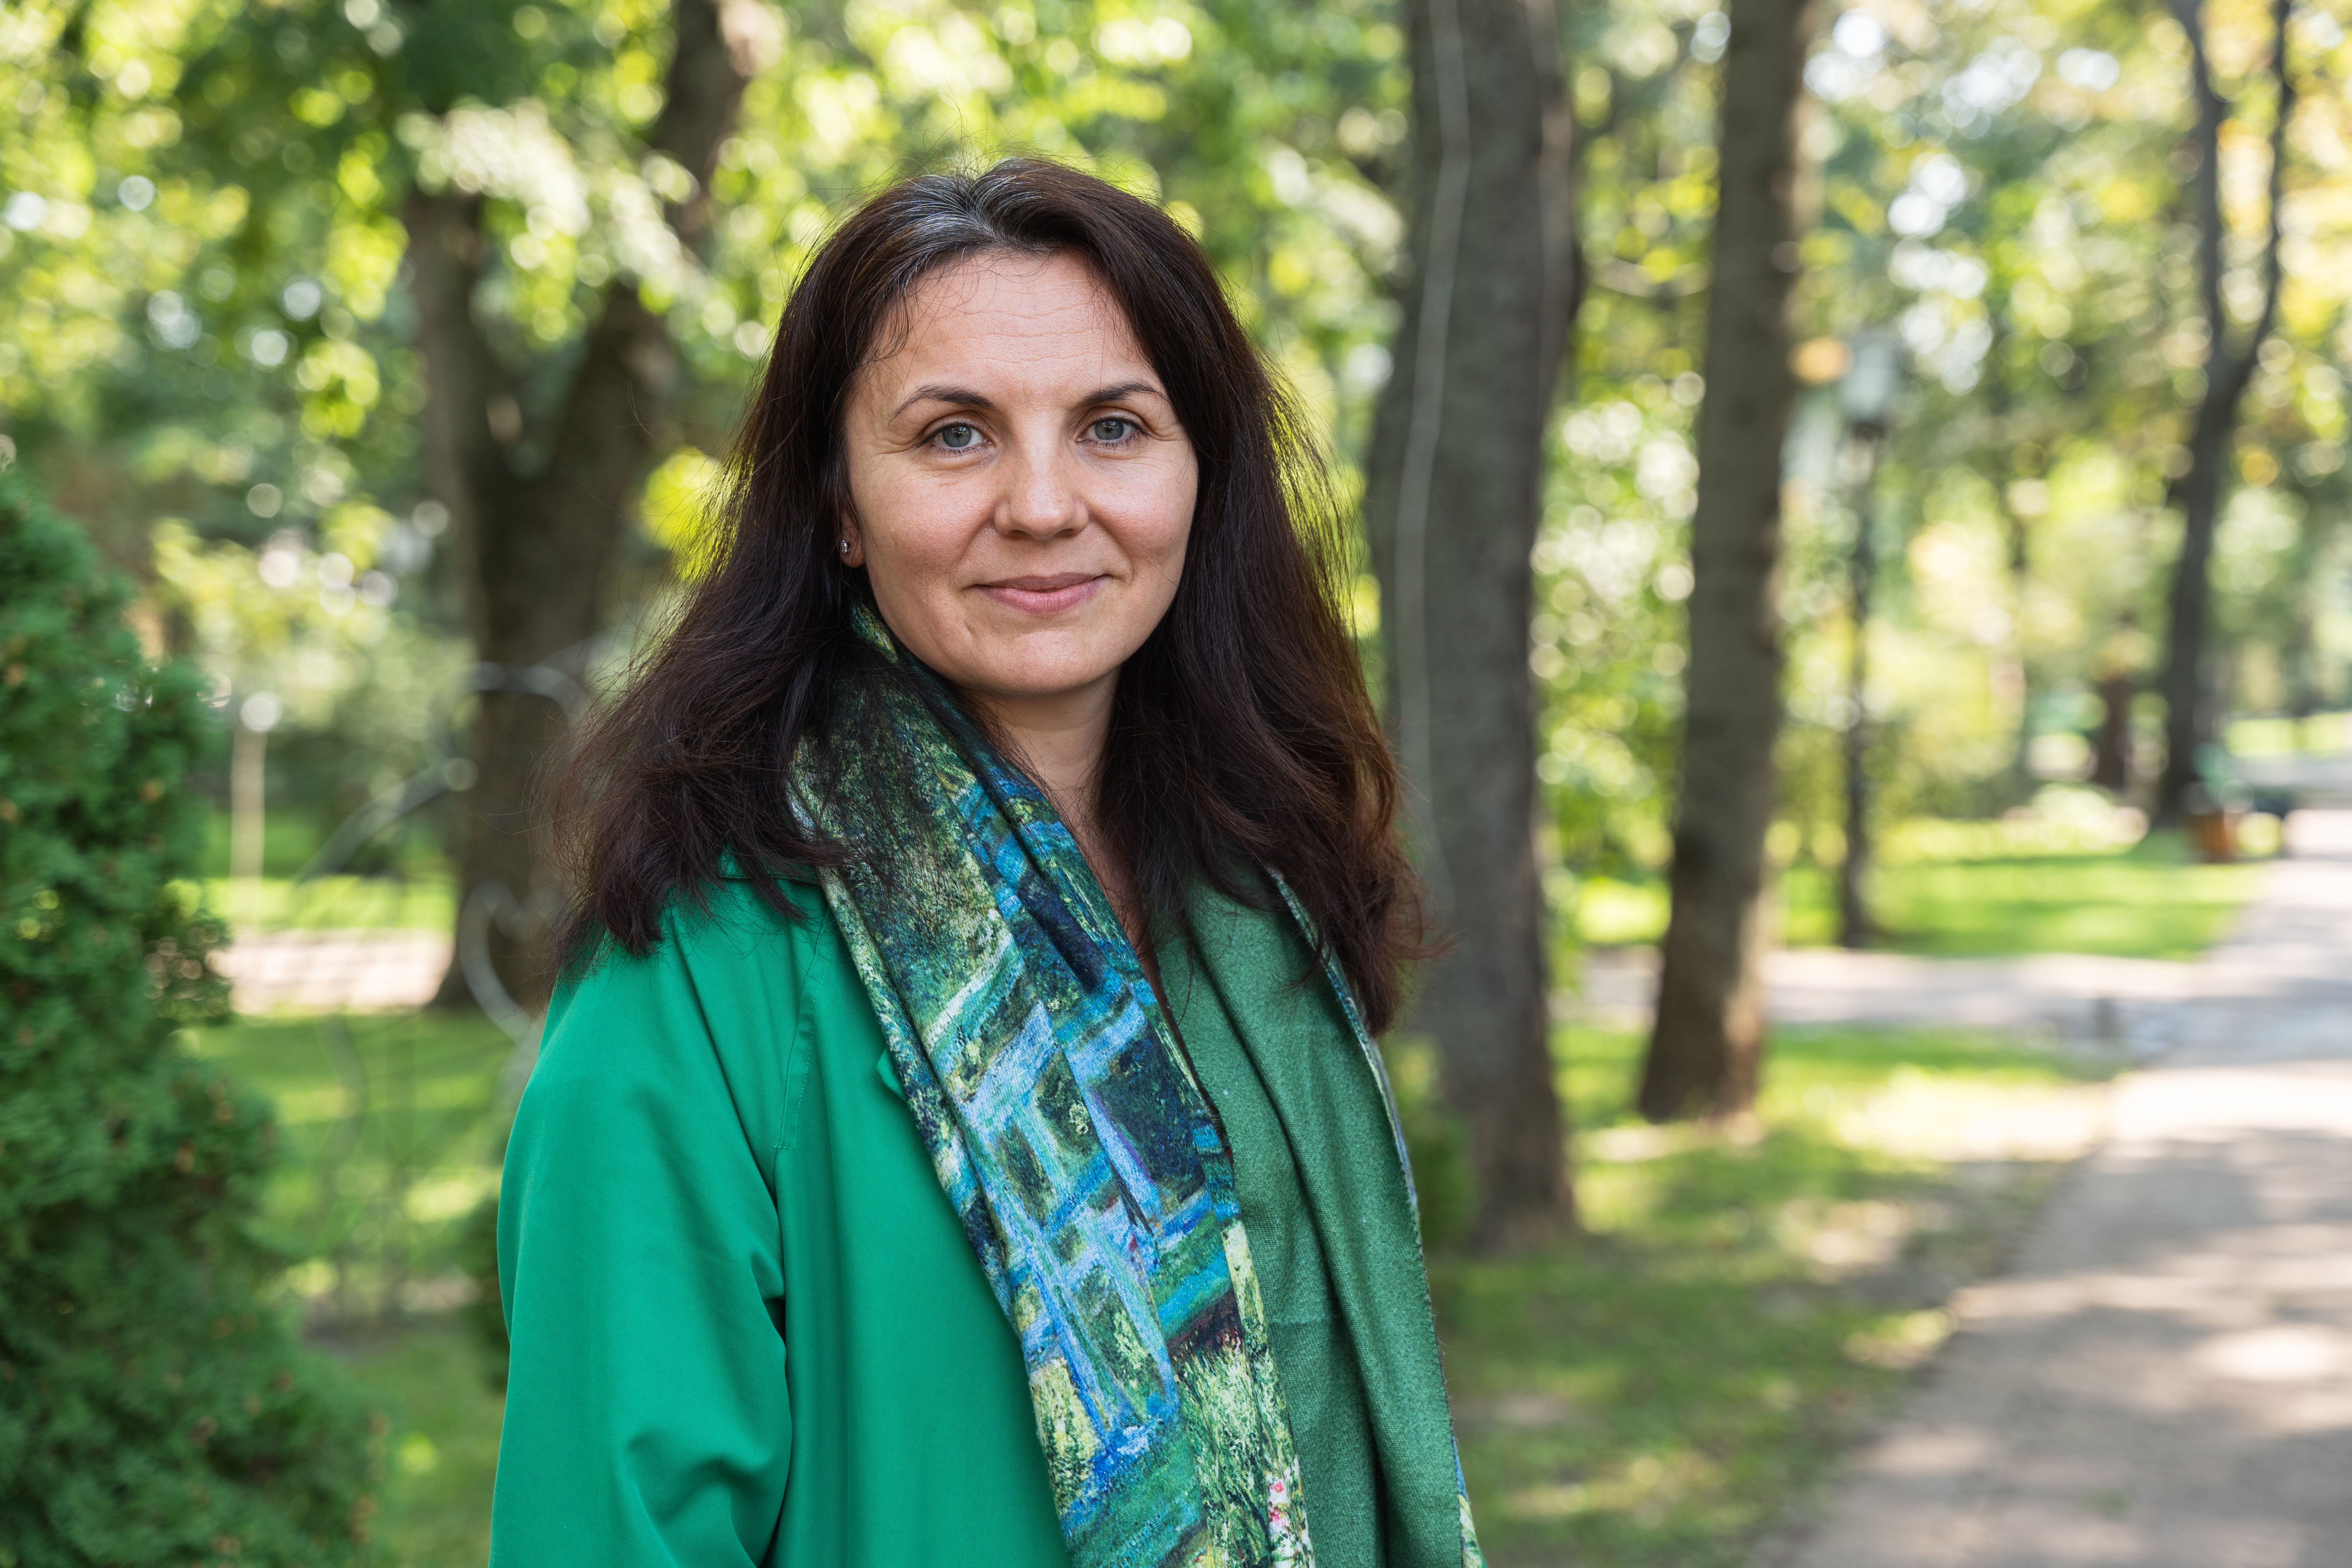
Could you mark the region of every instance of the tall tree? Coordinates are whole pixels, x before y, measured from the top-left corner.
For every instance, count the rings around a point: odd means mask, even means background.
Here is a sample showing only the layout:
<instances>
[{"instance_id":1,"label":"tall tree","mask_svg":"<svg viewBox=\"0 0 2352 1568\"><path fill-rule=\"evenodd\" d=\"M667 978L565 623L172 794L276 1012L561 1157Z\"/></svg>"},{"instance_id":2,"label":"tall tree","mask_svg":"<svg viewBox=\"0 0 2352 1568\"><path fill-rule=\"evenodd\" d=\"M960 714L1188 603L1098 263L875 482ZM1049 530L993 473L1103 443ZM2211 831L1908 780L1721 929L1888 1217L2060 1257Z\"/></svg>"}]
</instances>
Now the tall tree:
<instances>
[{"instance_id":1,"label":"tall tree","mask_svg":"<svg viewBox=\"0 0 2352 1568\"><path fill-rule=\"evenodd\" d=\"M2191 417L2186 468L2170 484L2168 502L2182 518L2182 533L2168 595L2169 627L2160 688L2166 705L2166 759L2156 804L2158 823L2178 821L2189 788L2200 779L2198 750L2214 736L2209 648L2211 614L2210 565L2222 492L2242 401L2276 319L2282 282L2281 246L2285 140L2296 97L2287 60L2292 0L2273 0L2275 114L2271 131L2267 225L2260 248L2261 302L2252 324L2232 343L2225 301L2227 230L2221 189L2222 127L2235 109L2214 83L2201 0L2175 0L2174 11L2189 44L2191 85L2198 113L2190 144L2197 163L2191 195L2196 225L2200 306L2206 324L2203 388Z\"/></svg>"},{"instance_id":2,"label":"tall tree","mask_svg":"<svg viewBox=\"0 0 2352 1568\"><path fill-rule=\"evenodd\" d=\"M570 355L570 371L551 391L547 366L501 358L491 322L474 309L492 241L479 192L450 188L412 194L403 213L427 388L423 446L429 488L451 513L468 626L480 665L471 755L479 772L467 796L457 882L473 898L509 898L520 910L536 891L527 801L536 760L557 729L542 662L580 646L603 626L605 574L626 528L681 371L664 315L647 307L635 279L608 284L585 339ZM677 0L662 110L644 139L646 153L686 173L665 195L664 218L679 243L692 249L710 227L709 182L755 61L756 40L739 15L754 0ZM486 923L495 962L512 971L524 930ZM460 951L441 987L444 999L459 1003L470 995ZM523 412L527 381L530 383L547 416L537 422Z\"/></svg>"},{"instance_id":3,"label":"tall tree","mask_svg":"<svg viewBox=\"0 0 2352 1568\"><path fill-rule=\"evenodd\" d=\"M1718 132L1720 179L1697 447L1699 473L1693 524L1685 727L1659 1005L1639 1089L1639 1109L1653 1120L1740 1110L1755 1099L1764 1034L1760 975L1766 839L1774 801L1774 750L1781 718L1779 606L1782 446L1797 386L1790 366L1789 295L1796 268L1797 114L1814 16L1810 0L1730 0Z\"/></svg>"},{"instance_id":4,"label":"tall tree","mask_svg":"<svg viewBox=\"0 0 2352 1568\"><path fill-rule=\"evenodd\" d=\"M576 689L541 666L593 636L607 616L609 570L688 373L673 338L680 319L734 307L700 261L712 226L709 188L747 81L782 42L781 20L761 0L677 0L632 14L448 0L291 0L282 6L224 8L192 24L184 59L158 61L184 131L160 189L212 181L240 216L224 226L218 301L257 370L288 363L309 397L299 419L321 508L351 483L388 497L414 481L390 468L384 437L404 423L371 416L379 402L412 416L423 488L452 525L449 576L478 666L468 772L457 769L459 887L474 898L505 893L525 906L536 889L523 807L534 755L560 725L547 698ZM495 925L490 956L506 989L525 990L536 976ZM297 486L269 487L265 516L294 523ZM460 960L442 986L444 999L464 1000L462 914Z\"/></svg>"},{"instance_id":5,"label":"tall tree","mask_svg":"<svg viewBox=\"0 0 2352 1568\"><path fill-rule=\"evenodd\" d=\"M1569 119L1552 0L1409 0L1414 135L1411 172L1412 265L1402 284L1395 367L1376 416L1368 467L1367 516L1382 590L1392 719L1410 789L1417 855L1453 951L1431 971L1413 1024L1435 1040L1443 1097L1466 1124L1477 1204L1473 1239L1495 1247L1573 1218L1549 1041L1543 898L1535 846L1534 696L1528 662L1532 550L1538 532L1546 429L1569 325L1572 245Z\"/></svg>"}]
</instances>

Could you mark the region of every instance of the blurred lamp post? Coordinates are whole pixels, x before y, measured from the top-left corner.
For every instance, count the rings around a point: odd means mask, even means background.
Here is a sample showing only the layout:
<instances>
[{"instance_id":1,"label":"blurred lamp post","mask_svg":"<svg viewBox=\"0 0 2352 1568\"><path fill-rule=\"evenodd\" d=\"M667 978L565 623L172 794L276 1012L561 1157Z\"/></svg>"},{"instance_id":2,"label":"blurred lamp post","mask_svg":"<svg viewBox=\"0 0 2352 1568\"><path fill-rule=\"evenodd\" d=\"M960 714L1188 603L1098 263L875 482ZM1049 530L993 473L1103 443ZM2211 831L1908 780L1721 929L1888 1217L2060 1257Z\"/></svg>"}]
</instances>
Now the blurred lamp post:
<instances>
[{"instance_id":1,"label":"blurred lamp post","mask_svg":"<svg viewBox=\"0 0 2352 1568\"><path fill-rule=\"evenodd\" d=\"M1851 343L1851 363L1839 383L1839 405L1848 428L1852 458L1853 532L1850 559L1851 628L1850 702L1843 744L1846 802L1845 852L1840 880L1840 944L1851 950L1865 946L1871 932L1864 889L1870 858L1868 778L1866 765L1869 734L1866 706L1868 625L1876 563L1872 495L1881 448L1904 378L1900 341L1882 331L1858 332Z\"/></svg>"}]
</instances>

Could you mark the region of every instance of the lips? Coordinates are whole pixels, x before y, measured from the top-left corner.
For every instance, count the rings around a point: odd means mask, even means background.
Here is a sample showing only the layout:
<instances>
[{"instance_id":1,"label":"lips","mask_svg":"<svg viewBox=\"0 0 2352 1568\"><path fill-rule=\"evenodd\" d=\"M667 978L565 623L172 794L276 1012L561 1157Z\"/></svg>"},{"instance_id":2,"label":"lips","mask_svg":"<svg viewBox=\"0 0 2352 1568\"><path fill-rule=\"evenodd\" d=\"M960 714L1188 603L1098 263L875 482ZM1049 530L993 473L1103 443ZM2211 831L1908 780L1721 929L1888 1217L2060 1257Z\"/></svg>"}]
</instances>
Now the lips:
<instances>
[{"instance_id":1,"label":"lips","mask_svg":"<svg viewBox=\"0 0 2352 1568\"><path fill-rule=\"evenodd\" d=\"M1091 598L1108 579L1098 574L1066 573L1063 574L1016 576L978 585L981 592L1001 605L1027 615L1048 616L1075 607Z\"/></svg>"}]
</instances>

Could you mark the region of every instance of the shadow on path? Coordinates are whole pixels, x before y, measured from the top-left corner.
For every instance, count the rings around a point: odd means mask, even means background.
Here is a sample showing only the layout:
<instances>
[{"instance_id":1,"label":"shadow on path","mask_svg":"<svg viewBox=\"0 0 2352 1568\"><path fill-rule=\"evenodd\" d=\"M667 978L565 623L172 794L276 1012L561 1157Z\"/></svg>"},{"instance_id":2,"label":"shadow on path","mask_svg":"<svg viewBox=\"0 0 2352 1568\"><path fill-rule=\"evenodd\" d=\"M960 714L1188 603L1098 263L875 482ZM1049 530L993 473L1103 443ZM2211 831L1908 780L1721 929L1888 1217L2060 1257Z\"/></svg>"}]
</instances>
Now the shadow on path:
<instances>
[{"instance_id":1,"label":"shadow on path","mask_svg":"<svg viewBox=\"0 0 2352 1568\"><path fill-rule=\"evenodd\" d=\"M1964 1290L1954 1304L1960 1331L1897 1421L1857 1459L1810 1538L1780 1558L1794 1568L2032 1568L2097 1563L2190 1568L2336 1568L2352 1562L2352 813L2305 813L2294 818L2294 858L2273 864L2238 936L2196 966L2196 987L2157 1016L2165 1054L2118 1086L2111 1137L2055 1198L2010 1274Z\"/></svg>"}]
</instances>

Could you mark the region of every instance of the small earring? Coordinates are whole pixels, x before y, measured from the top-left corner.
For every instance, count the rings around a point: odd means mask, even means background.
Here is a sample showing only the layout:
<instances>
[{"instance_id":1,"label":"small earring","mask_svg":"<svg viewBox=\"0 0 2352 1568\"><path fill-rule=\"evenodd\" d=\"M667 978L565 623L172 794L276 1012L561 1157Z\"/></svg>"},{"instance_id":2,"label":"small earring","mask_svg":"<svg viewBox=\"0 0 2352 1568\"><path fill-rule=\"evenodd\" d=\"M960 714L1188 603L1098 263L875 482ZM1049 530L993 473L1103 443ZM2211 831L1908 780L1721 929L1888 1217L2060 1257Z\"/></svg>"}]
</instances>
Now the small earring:
<instances>
[{"instance_id":1,"label":"small earring","mask_svg":"<svg viewBox=\"0 0 2352 1568\"><path fill-rule=\"evenodd\" d=\"M845 557L850 552L850 542L845 539L839 542L839 551Z\"/></svg>"}]
</instances>

